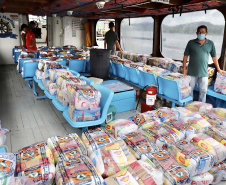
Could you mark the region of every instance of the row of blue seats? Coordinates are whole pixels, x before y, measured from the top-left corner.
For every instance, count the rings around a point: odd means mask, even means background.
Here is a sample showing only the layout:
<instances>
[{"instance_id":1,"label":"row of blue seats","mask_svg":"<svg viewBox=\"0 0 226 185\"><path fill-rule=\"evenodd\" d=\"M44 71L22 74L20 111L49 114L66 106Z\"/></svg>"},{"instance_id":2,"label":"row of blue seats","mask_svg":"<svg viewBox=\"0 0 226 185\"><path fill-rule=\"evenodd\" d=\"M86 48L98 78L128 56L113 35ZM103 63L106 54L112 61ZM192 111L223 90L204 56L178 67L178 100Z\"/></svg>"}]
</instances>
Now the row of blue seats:
<instances>
[{"instance_id":1,"label":"row of blue seats","mask_svg":"<svg viewBox=\"0 0 226 185\"><path fill-rule=\"evenodd\" d=\"M12 52L12 56L14 56L14 63L17 63L18 61L19 55L20 57L21 52L17 52L16 49L17 48L13 48ZM50 51L52 52L57 56L61 55L60 54L60 53L62 50L61 48L61 51L54 51ZM39 58L40 54L40 51L38 51L38 52L34 54L36 59ZM69 50L70 54L76 55L76 52L74 52L71 50ZM62 57L63 59L67 57Z\"/></svg>"},{"instance_id":2,"label":"row of blue seats","mask_svg":"<svg viewBox=\"0 0 226 185\"><path fill-rule=\"evenodd\" d=\"M38 67L38 62L35 62L31 63L24 63L24 65L23 78L28 81L29 86L31 89L30 81L33 81L33 92L37 97L36 86L36 82L40 88L44 91L45 95L45 96L38 97L35 99L39 99L48 98L52 100L52 102L58 110L63 112L63 115L68 122L72 127L79 128L87 129L87 127L96 125L100 125L104 123L107 116L107 112L113 97L114 93L107 88L101 85L96 85L95 88L99 90L101 94L100 104L99 105L101 108L101 115L100 119L93 121L88 121L80 122L72 121L72 120L69 115L68 107L67 106L63 106L61 102L57 99L56 95L51 95L44 85L43 84L42 80L38 80L35 76L35 72ZM84 76L80 76L80 73L76 72L77 71L69 70L75 75L83 79L90 85L94 85L94 82L90 79Z\"/></svg>"},{"instance_id":3,"label":"row of blue seats","mask_svg":"<svg viewBox=\"0 0 226 185\"><path fill-rule=\"evenodd\" d=\"M70 60L68 66L68 70L73 70L78 72L81 73L89 72L90 70L90 61L88 61L88 64L86 59L82 59L84 60ZM19 67L18 72L21 73L22 71L23 66L24 68L24 64L28 64L24 61L30 60L32 59L19 59ZM59 63L63 66L66 66L66 58L61 61L56 61Z\"/></svg>"},{"instance_id":4,"label":"row of blue seats","mask_svg":"<svg viewBox=\"0 0 226 185\"><path fill-rule=\"evenodd\" d=\"M176 103L177 104L179 105L183 105L192 100L192 96L186 97L188 98L181 99L181 93L178 82L161 77L163 76L158 76L157 79L155 74L149 73L139 70L135 68L129 67L122 64L116 63L111 61L110 64L110 71L109 69L110 76L116 77L139 88L143 89L147 86L156 86L158 90L158 96L159 96L172 102L172 107L174 107Z\"/></svg>"}]
</instances>

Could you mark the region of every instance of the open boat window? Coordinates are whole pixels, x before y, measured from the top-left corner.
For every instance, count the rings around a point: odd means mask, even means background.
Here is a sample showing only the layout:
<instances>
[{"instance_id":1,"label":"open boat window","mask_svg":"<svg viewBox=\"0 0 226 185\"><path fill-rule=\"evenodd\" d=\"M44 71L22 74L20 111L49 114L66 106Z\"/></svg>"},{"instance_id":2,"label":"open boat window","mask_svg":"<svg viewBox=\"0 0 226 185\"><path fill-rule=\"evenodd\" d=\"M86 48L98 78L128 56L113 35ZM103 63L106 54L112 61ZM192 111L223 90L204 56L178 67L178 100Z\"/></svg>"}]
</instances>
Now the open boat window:
<instances>
[{"instance_id":1,"label":"open boat window","mask_svg":"<svg viewBox=\"0 0 226 185\"><path fill-rule=\"evenodd\" d=\"M123 50L126 51L143 54L152 54L153 42L153 33L154 21L152 17L143 17L141 18L126 18L122 20L120 34L121 32L121 38L120 43Z\"/></svg>"},{"instance_id":2,"label":"open boat window","mask_svg":"<svg viewBox=\"0 0 226 185\"><path fill-rule=\"evenodd\" d=\"M184 13L180 16L179 14L175 14L173 18L172 14L165 17L162 23L162 56L166 57L179 60L183 60L184 51L189 40L197 38L196 32L198 26L202 25L206 25L208 29L208 33L207 38L213 41L215 45L217 56L219 58L221 54L224 29L225 25L225 20L223 14L217 10L207 10L206 13L203 11L198 12ZM210 56L209 64L213 63L212 59Z\"/></svg>"},{"instance_id":3,"label":"open boat window","mask_svg":"<svg viewBox=\"0 0 226 185\"><path fill-rule=\"evenodd\" d=\"M96 38L97 44L99 47L100 48L104 48L104 40L106 32L109 31L109 24L110 22L114 22L115 24L115 20L113 19L102 19L98 21L96 27Z\"/></svg>"}]
</instances>

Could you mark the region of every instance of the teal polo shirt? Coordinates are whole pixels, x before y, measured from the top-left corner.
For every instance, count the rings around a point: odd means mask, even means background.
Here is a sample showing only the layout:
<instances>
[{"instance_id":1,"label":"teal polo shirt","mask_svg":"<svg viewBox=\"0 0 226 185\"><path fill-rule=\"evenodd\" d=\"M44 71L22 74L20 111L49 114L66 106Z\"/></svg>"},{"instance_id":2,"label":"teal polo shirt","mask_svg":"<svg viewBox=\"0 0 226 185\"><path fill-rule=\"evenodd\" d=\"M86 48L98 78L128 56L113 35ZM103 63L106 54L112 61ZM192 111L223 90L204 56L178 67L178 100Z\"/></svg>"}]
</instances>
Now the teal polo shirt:
<instances>
[{"instance_id":1,"label":"teal polo shirt","mask_svg":"<svg viewBox=\"0 0 226 185\"><path fill-rule=\"evenodd\" d=\"M211 55L211 57L216 57L216 52L215 47L213 41L206 39L205 43L202 46L198 41L198 39L193 39L195 40L190 40L187 45L184 54L185 56L189 56L190 57L189 61L188 70L188 75L198 77L208 77L208 67L209 55Z\"/></svg>"}]
</instances>

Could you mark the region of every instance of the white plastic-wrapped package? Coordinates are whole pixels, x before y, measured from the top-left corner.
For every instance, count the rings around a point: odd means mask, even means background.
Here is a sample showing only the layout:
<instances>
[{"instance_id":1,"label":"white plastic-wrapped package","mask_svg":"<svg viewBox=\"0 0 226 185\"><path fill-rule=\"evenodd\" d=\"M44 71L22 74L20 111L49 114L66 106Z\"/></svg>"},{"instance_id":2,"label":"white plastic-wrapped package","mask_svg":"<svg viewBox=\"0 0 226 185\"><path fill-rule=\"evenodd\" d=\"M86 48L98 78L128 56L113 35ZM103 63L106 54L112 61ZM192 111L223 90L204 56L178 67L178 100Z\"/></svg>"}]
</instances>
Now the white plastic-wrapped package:
<instances>
[{"instance_id":1,"label":"white plastic-wrapped package","mask_svg":"<svg viewBox=\"0 0 226 185\"><path fill-rule=\"evenodd\" d=\"M177 121L175 122L169 123L165 123L167 124L171 127L176 129L182 133L186 134L185 135L185 138L191 134L194 134L198 132L196 128L192 127L192 126L181 121Z\"/></svg>"},{"instance_id":2,"label":"white plastic-wrapped package","mask_svg":"<svg viewBox=\"0 0 226 185\"><path fill-rule=\"evenodd\" d=\"M117 137L122 136L131 132L133 132L137 131L138 127L136 124L131 121L123 119L120 119L112 121L106 125L106 130L115 138L119 138Z\"/></svg>"},{"instance_id":3,"label":"white plastic-wrapped package","mask_svg":"<svg viewBox=\"0 0 226 185\"><path fill-rule=\"evenodd\" d=\"M180 88L181 95L181 99L183 99L191 95L191 87L189 86L185 86L187 87Z\"/></svg>"},{"instance_id":4,"label":"white plastic-wrapped package","mask_svg":"<svg viewBox=\"0 0 226 185\"><path fill-rule=\"evenodd\" d=\"M178 116L179 114L179 119L181 119L182 118L190 115L194 113L188 108L186 107L177 107L175 108L171 108L171 110L177 112Z\"/></svg>"},{"instance_id":5,"label":"white plastic-wrapped package","mask_svg":"<svg viewBox=\"0 0 226 185\"><path fill-rule=\"evenodd\" d=\"M178 73L170 73L164 76L164 78L165 78L176 81L178 82L179 88L181 88L188 87L190 83L191 79L191 77L187 75L185 75Z\"/></svg>"},{"instance_id":6,"label":"white plastic-wrapped package","mask_svg":"<svg viewBox=\"0 0 226 185\"><path fill-rule=\"evenodd\" d=\"M202 149L206 151L210 154L215 158L215 164L216 164L222 161L226 158L226 147L211 137L207 135L202 133L197 133L199 134L193 134L189 135L186 139L187 141L192 143L192 144L197 146Z\"/></svg>"},{"instance_id":7,"label":"white plastic-wrapped package","mask_svg":"<svg viewBox=\"0 0 226 185\"><path fill-rule=\"evenodd\" d=\"M74 121L82 122L83 121L92 121L100 119L101 113L101 108L100 106L90 109L83 110L79 110L75 108L74 104L70 103L69 104L69 109L68 107L69 113L70 118ZM68 96L66 95L67 96L63 96L63 100L62 104L65 106L68 106L68 104L67 104L69 100Z\"/></svg>"},{"instance_id":8,"label":"white plastic-wrapped package","mask_svg":"<svg viewBox=\"0 0 226 185\"><path fill-rule=\"evenodd\" d=\"M167 149L169 145L171 145L183 139L185 139L185 133L177 130L173 128L174 129L170 129L165 133L161 134L156 140L156 145L158 148L164 150L162 149Z\"/></svg>"},{"instance_id":9,"label":"white plastic-wrapped package","mask_svg":"<svg viewBox=\"0 0 226 185\"><path fill-rule=\"evenodd\" d=\"M66 76L73 75L71 72L65 69L50 69L49 72L50 80L54 82L56 82L57 78L60 76Z\"/></svg>"},{"instance_id":10,"label":"white plastic-wrapped package","mask_svg":"<svg viewBox=\"0 0 226 185\"><path fill-rule=\"evenodd\" d=\"M68 92L68 87L74 85L86 85L86 81L82 79L75 76L70 77L72 76L70 76L68 79L64 79L62 82L61 86L61 90L66 93Z\"/></svg>"},{"instance_id":11,"label":"white plastic-wrapped package","mask_svg":"<svg viewBox=\"0 0 226 185\"><path fill-rule=\"evenodd\" d=\"M144 159L146 160L139 160L129 165L129 167L119 172L112 176L105 179L105 183L108 185L154 185L163 185L163 173L159 170L155 169L155 165L148 159Z\"/></svg>"},{"instance_id":12,"label":"white plastic-wrapped package","mask_svg":"<svg viewBox=\"0 0 226 185\"><path fill-rule=\"evenodd\" d=\"M106 145L99 149L98 149L95 151L89 156L91 160L95 166L99 171L103 177L108 177L128 167L129 165L130 164L136 161L136 160L135 156L131 153L129 149L126 145L126 144L123 140L119 140L119 141L112 143Z\"/></svg>"},{"instance_id":13,"label":"white plastic-wrapped package","mask_svg":"<svg viewBox=\"0 0 226 185\"><path fill-rule=\"evenodd\" d=\"M188 171L190 172L191 176L193 176L198 175L198 174L207 172L213 167L214 163L214 157L202 149L184 140L181 140L168 147L167 150L171 156L173 156L181 165L185 166Z\"/></svg>"},{"instance_id":14,"label":"white plastic-wrapped package","mask_svg":"<svg viewBox=\"0 0 226 185\"><path fill-rule=\"evenodd\" d=\"M226 146L226 131L225 127L214 125L213 125L209 127L208 128L205 133L210 136L214 139L216 140L225 146Z\"/></svg>"},{"instance_id":15,"label":"white plastic-wrapped package","mask_svg":"<svg viewBox=\"0 0 226 185\"><path fill-rule=\"evenodd\" d=\"M31 180L37 185L39 184L52 185L55 175L55 168L53 155L50 149L46 143L36 143L36 144L26 147L20 150L16 153L16 176L25 176L29 178Z\"/></svg>"},{"instance_id":16,"label":"white plastic-wrapped package","mask_svg":"<svg viewBox=\"0 0 226 185\"><path fill-rule=\"evenodd\" d=\"M126 143L130 150L137 159L141 159L142 154L149 153L151 153L159 151L158 147L152 142L148 141L148 139L143 136L142 133L138 132L132 132L130 133L125 135L121 137Z\"/></svg>"},{"instance_id":17,"label":"white plastic-wrapped package","mask_svg":"<svg viewBox=\"0 0 226 185\"><path fill-rule=\"evenodd\" d=\"M167 66L167 70L171 71L172 72L179 72L181 67L183 66L182 62L177 62L173 61L175 62L169 62Z\"/></svg>"},{"instance_id":18,"label":"white plastic-wrapped package","mask_svg":"<svg viewBox=\"0 0 226 185\"><path fill-rule=\"evenodd\" d=\"M150 153L146 155L155 165L156 167L164 173L164 185L189 185L191 184L190 173L183 167L172 157L171 157L167 151L161 151L154 153L150 154Z\"/></svg>"},{"instance_id":19,"label":"white plastic-wrapped package","mask_svg":"<svg viewBox=\"0 0 226 185\"><path fill-rule=\"evenodd\" d=\"M16 158L14 154L10 153L0 153L0 184L3 185L10 185L14 184L14 175L16 164Z\"/></svg>"},{"instance_id":20,"label":"white plastic-wrapped package","mask_svg":"<svg viewBox=\"0 0 226 185\"><path fill-rule=\"evenodd\" d=\"M159 67L154 66L150 67L152 66L149 67L145 66L147 67L143 68L143 71L154 74L157 76L165 75L169 73L171 72L165 69L163 69Z\"/></svg>"},{"instance_id":21,"label":"white plastic-wrapped package","mask_svg":"<svg viewBox=\"0 0 226 185\"><path fill-rule=\"evenodd\" d=\"M213 108L212 104L206 103L195 101L185 106L187 107L194 111L196 111L200 113L203 113L211 111L212 107Z\"/></svg>"},{"instance_id":22,"label":"white plastic-wrapped package","mask_svg":"<svg viewBox=\"0 0 226 185\"><path fill-rule=\"evenodd\" d=\"M226 109L224 108L213 108L212 111L213 112L220 116L225 117L226 117Z\"/></svg>"},{"instance_id":23,"label":"white plastic-wrapped package","mask_svg":"<svg viewBox=\"0 0 226 185\"><path fill-rule=\"evenodd\" d=\"M221 162L220 163L213 166L209 172L212 176L213 174L213 180L212 184L217 184L222 180L226 180L226 162L225 160Z\"/></svg>"},{"instance_id":24,"label":"white plastic-wrapped package","mask_svg":"<svg viewBox=\"0 0 226 185\"><path fill-rule=\"evenodd\" d=\"M224 73L223 75L218 72L217 71L217 76L216 81L214 85L214 91L219 93L226 94L226 76Z\"/></svg>"},{"instance_id":25,"label":"white plastic-wrapped package","mask_svg":"<svg viewBox=\"0 0 226 185\"><path fill-rule=\"evenodd\" d=\"M167 69L167 66L169 62L172 62L172 59L166 58L159 58L157 65L157 67L164 68L162 69Z\"/></svg>"},{"instance_id":26,"label":"white plastic-wrapped package","mask_svg":"<svg viewBox=\"0 0 226 185\"><path fill-rule=\"evenodd\" d=\"M142 134L150 140L148 141L154 142L159 149L165 149L170 145L174 144L176 142L185 138L185 132L183 131L178 131L177 129L173 128L172 128L166 124L165 124L161 126L155 126L147 128L142 130Z\"/></svg>"},{"instance_id":27,"label":"white plastic-wrapped package","mask_svg":"<svg viewBox=\"0 0 226 185\"><path fill-rule=\"evenodd\" d=\"M104 127L99 127L101 128L91 129L85 130L82 134L82 140L88 152L89 157L95 150L96 150L110 143L116 142L116 139L112 137Z\"/></svg>"},{"instance_id":28,"label":"white plastic-wrapped package","mask_svg":"<svg viewBox=\"0 0 226 185\"><path fill-rule=\"evenodd\" d=\"M141 113L140 113L135 116L130 118L130 120L131 120L140 127L144 128L144 129L152 126L162 124L161 120L160 119L156 114L153 114L153 111L149 111Z\"/></svg>"},{"instance_id":29,"label":"white plastic-wrapped package","mask_svg":"<svg viewBox=\"0 0 226 185\"><path fill-rule=\"evenodd\" d=\"M142 63L131 63L130 66L131 68L135 68L139 70L142 70L143 71L144 64Z\"/></svg>"},{"instance_id":30,"label":"white plastic-wrapped package","mask_svg":"<svg viewBox=\"0 0 226 185\"><path fill-rule=\"evenodd\" d=\"M85 156L81 156L81 157L74 160L66 161L59 161L59 162L56 167L56 177L55 179L56 185L103 185L105 184L103 179L98 171L93 165L89 158Z\"/></svg>"},{"instance_id":31,"label":"white plastic-wrapped package","mask_svg":"<svg viewBox=\"0 0 226 185\"><path fill-rule=\"evenodd\" d=\"M137 61L142 63L145 64L146 64L148 60L148 59L151 57L147 55L143 55L139 54L137 57Z\"/></svg>"},{"instance_id":32,"label":"white plastic-wrapped package","mask_svg":"<svg viewBox=\"0 0 226 185\"><path fill-rule=\"evenodd\" d=\"M79 137L76 133L72 133L62 136L57 136L49 138L48 137L47 143L49 147L52 151L54 157L55 163L56 164L61 160L67 161L68 160L72 160L79 157L83 155L87 155L86 149L83 143Z\"/></svg>"},{"instance_id":33,"label":"white plastic-wrapped package","mask_svg":"<svg viewBox=\"0 0 226 185\"><path fill-rule=\"evenodd\" d=\"M195 176L191 178L191 185L207 185L212 184L214 178L213 175L212 175L208 172L204 173L202 173Z\"/></svg>"},{"instance_id":34,"label":"white plastic-wrapped package","mask_svg":"<svg viewBox=\"0 0 226 185\"><path fill-rule=\"evenodd\" d=\"M35 73L36 78L40 80L41 79L43 78L43 71L41 71L37 69Z\"/></svg>"},{"instance_id":35,"label":"white plastic-wrapped package","mask_svg":"<svg viewBox=\"0 0 226 185\"><path fill-rule=\"evenodd\" d=\"M205 132L208 127L212 125L205 119L203 118L192 118L187 120L188 124L189 124L193 127L200 132Z\"/></svg>"},{"instance_id":36,"label":"white plastic-wrapped package","mask_svg":"<svg viewBox=\"0 0 226 185\"><path fill-rule=\"evenodd\" d=\"M93 86L87 85L77 85L75 89L75 91L72 98L72 102L71 102L75 107L75 109L80 110L94 109L98 107L100 102L101 94L98 89L94 88Z\"/></svg>"},{"instance_id":37,"label":"white plastic-wrapped package","mask_svg":"<svg viewBox=\"0 0 226 185\"><path fill-rule=\"evenodd\" d=\"M157 116L158 114L158 116L161 120L161 121L165 123L165 122L169 122L176 121L179 119L179 115L178 113L173 111L170 109L166 107L162 107L160 108L155 111L153 111Z\"/></svg>"},{"instance_id":38,"label":"white plastic-wrapped package","mask_svg":"<svg viewBox=\"0 0 226 185\"><path fill-rule=\"evenodd\" d=\"M158 62L159 58L157 57L151 57L153 58L149 58L147 64L153 66L157 66L158 64Z\"/></svg>"},{"instance_id":39,"label":"white plastic-wrapped package","mask_svg":"<svg viewBox=\"0 0 226 185\"><path fill-rule=\"evenodd\" d=\"M57 93L58 88L56 84L57 83L51 83L49 86L48 91L49 91L51 95L56 95Z\"/></svg>"},{"instance_id":40,"label":"white plastic-wrapped package","mask_svg":"<svg viewBox=\"0 0 226 185\"><path fill-rule=\"evenodd\" d=\"M206 120L212 125L220 125L224 127L226 127L226 117L219 115L219 112L218 114L213 111L210 111L210 112L202 114L203 118L204 116Z\"/></svg>"},{"instance_id":41,"label":"white plastic-wrapped package","mask_svg":"<svg viewBox=\"0 0 226 185\"><path fill-rule=\"evenodd\" d=\"M15 177L14 179L15 181L13 185L35 185L35 183L27 177L25 176L21 176L23 177Z\"/></svg>"}]
</instances>

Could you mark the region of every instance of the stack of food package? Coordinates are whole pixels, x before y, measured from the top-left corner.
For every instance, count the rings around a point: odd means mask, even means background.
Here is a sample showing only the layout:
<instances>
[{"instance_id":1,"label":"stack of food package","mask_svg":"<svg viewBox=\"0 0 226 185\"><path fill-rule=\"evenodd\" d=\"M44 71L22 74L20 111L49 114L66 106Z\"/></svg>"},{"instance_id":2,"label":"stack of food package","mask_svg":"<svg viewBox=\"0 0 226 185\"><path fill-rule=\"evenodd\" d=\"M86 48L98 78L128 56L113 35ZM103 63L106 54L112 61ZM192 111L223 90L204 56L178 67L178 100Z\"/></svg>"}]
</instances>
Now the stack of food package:
<instances>
[{"instance_id":1,"label":"stack of food package","mask_svg":"<svg viewBox=\"0 0 226 185\"><path fill-rule=\"evenodd\" d=\"M164 78L171 80L177 81L180 89L181 95L181 99L183 99L189 96L190 96L191 92L191 87L189 86L191 79L191 77L189 76L178 73L168 73L170 74L164 75Z\"/></svg>"},{"instance_id":2,"label":"stack of food package","mask_svg":"<svg viewBox=\"0 0 226 185\"><path fill-rule=\"evenodd\" d=\"M50 86L48 85L52 83L52 81L50 79L50 74L53 74L49 72L52 72L52 69L62 69L62 67L59 63L53 62L46 62L44 67L44 71L42 79L43 85L47 88Z\"/></svg>"},{"instance_id":3,"label":"stack of food package","mask_svg":"<svg viewBox=\"0 0 226 185\"><path fill-rule=\"evenodd\" d=\"M159 76L165 75L170 73L171 72L165 69L154 66L150 67L152 66L145 65L143 68L143 71L146 72L151 73L156 75L156 77Z\"/></svg>"},{"instance_id":4,"label":"stack of food package","mask_svg":"<svg viewBox=\"0 0 226 185\"><path fill-rule=\"evenodd\" d=\"M38 68L35 73L35 75L38 80L43 80L41 79L45 78L44 72L48 65L50 65L52 63L56 63L61 61L63 60L58 57L51 57L51 58L47 60L41 59L39 61Z\"/></svg>"},{"instance_id":5,"label":"stack of food package","mask_svg":"<svg viewBox=\"0 0 226 185\"><path fill-rule=\"evenodd\" d=\"M162 185L182 185L197 184L202 185L215 184L226 178L226 167L225 126L207 124L207 120L202 117L210 112L223 117L225 116L226 110L221 108L212 109L210 104L198 102L194 102L185 107L171 108L161 108L157 110L138 114L130 120L121 119L112 121L104 126L82 131L82 140L74 133L61 136L50 137L46 143L38 143L20 150L16 155L17 162L16 169L16 176L21 177L25 176L31 180L36 184L52 184L55 176L55 183L61 185L78 184L119 185L126 184L147 185L151 184ZM7 162L8 158L3 160L12 172L15 168L12 161ZM12 173L4 177L10 185ZM56 175L55 172L54 160L56 167ZM88 102L87 106L91 106ZM16 178L17 181L22 180Z\"/></svg>"},{"instance_id":6,"label":"stack of food package","mask_svg":"<svg viewBox=\"0 0 226 185\"><path fill-rule=\"evenodd\" d=\"M56 81L56 85L58 89L57 92L57 96L58 100L62 103L63 106L69 106L69 102L70 102L72 98L72 94L70 90L73 89L74 86L79 85L86 85L86 81L82 79L77 77L78 76L71 75L68 73L64 73L64 74L58 77Z\"/></svg>"},{"instance_id":7,"label":"stack of food package","mask_svg":"<svg viewBox=\"0 0 226 185\"><path fill-rule=\"evenodd\" d=\"M31 180L36 184L46 184L50 185L54 182L55 172L55 168L53 156L51 151L47 144L44 142L40 143L37 143L19 150L16 154L16 170L15 175L19 177L24 176L28 177Z\"/></svg>"},{"instance_id":8,"label":"stack of food package","mask_svg":"<svg viewBox=\"0 0 226 185\"><path fill-rule=\"evenodd\" d=\"M157 63L157 67L164 68L162 69L167 69L168 68L168 64L175 62L171 59L169 58L159 58Z\"/></svg>"},{"instance_id":9,"label":"stack of food package","mask_svg":"<svg viewBox=\"0 0 226 185\"><path fill-rule=\"evenodd\" d=\"M52 51L43 51L43 50L39 52L39 58L41 59L45 59L53 57L57 57L56 56Z\"/></svg>"},{"instance_id":10,"label":"stack of food package","mask_svg":"<svg viewBox=\"0 0 226 185\"><path fill-rule=\"evenodd\" d=\"M217 76L216 81L214 85L214 91L218 93L226 94L226 82L225 78L226 80L226 75L224 74L220 74L222 73L217 72Z\"/></svg>"},{"instance_id":11,"label":"stack of food package","mask_svg":"<svg viewBox=\"0 0 226 185\"><path fill-rule=\"evenodd\" d=\"M99 106L101 95L100 91L92 86L90 85L70 85L72 86L68 86L68 92L70 95L71 99L69 105L69 114L72 120L75 121L87 121L96 120L100 118L101 110L100 106Z\"/></svg>"}]
</instances>

